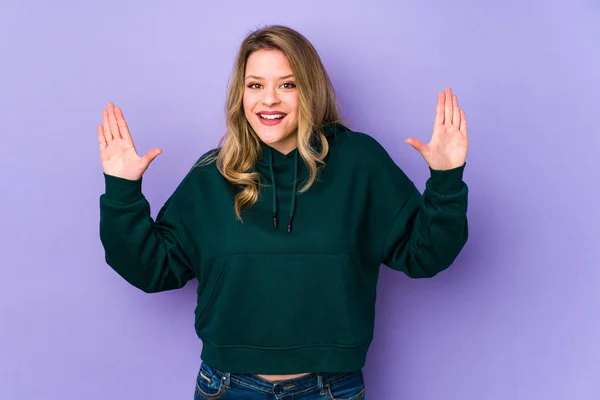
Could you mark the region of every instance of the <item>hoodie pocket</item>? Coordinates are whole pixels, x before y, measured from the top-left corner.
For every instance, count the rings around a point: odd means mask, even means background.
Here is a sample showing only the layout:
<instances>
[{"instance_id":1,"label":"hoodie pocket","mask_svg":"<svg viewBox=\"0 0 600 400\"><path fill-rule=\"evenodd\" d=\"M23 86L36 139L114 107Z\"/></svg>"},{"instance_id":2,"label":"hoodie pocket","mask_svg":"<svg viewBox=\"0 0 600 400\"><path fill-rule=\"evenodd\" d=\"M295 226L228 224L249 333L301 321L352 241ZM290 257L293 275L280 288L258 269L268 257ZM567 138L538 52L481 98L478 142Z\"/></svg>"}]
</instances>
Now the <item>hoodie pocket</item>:
<instances>
[{"instance_id":1,"label":"hoodie pocket","mask_svg":"<svg viewBox=\"0 0 600 400\"><path fill-rule=\"evenodd\" d=\"M316 345L356 346L371 340L375 298L365 285L361 269L351 261L346 254L237 254L225 258L218 262L199 296L197 330L201 338L208 340L215 345L241 345L261 347L286 347Z\"/></svg>"}]
</instances>

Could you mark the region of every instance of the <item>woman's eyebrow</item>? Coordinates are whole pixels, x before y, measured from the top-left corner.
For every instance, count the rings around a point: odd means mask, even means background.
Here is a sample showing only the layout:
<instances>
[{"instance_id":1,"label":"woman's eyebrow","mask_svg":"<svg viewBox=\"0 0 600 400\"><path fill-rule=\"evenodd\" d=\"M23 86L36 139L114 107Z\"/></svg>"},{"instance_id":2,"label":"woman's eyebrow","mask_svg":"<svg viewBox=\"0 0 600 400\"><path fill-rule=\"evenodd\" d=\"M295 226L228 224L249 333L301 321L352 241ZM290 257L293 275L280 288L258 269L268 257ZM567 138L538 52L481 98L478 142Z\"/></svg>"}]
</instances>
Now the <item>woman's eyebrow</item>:
<instances>
[{"instance_id":1,"label":"woman's eyebrow","mask_svg":"<svg viewBox=\"0 0 600 400\"><path fill-rule=\"evenodd\" d=\"M264 79L264 78L257 76L252 75L248 75L245 79L253 79L260 80ZM291 74L278 78L281 80L287 79L293 77L293 74Z\"/></svg>"}]
</instances>

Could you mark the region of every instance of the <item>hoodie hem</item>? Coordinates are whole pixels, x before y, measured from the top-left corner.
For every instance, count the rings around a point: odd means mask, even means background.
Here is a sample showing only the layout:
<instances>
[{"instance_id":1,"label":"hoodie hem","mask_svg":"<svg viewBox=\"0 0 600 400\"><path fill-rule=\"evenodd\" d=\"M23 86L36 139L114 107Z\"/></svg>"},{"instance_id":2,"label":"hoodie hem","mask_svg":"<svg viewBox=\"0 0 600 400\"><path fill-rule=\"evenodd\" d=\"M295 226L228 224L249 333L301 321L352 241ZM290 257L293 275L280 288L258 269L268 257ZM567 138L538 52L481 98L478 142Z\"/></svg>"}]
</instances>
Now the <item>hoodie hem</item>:
<instances>
[{"instance_id":1,"label":"hoodie hem","mask_svg":"<svg viewBox=\"0 0 600 400\"><path fill-rule=\"evenodd\" d=\"M343 347L332 345L326 345L289 348L262 348L242 346L232 346L222 347L214 345L207 341L203 341L203 347L201 355L202 360L221 371L234 373L269 374L293 374L311 372L352 372L363 368L370 342L348 347Z\"/></svg>"}]
</instances>

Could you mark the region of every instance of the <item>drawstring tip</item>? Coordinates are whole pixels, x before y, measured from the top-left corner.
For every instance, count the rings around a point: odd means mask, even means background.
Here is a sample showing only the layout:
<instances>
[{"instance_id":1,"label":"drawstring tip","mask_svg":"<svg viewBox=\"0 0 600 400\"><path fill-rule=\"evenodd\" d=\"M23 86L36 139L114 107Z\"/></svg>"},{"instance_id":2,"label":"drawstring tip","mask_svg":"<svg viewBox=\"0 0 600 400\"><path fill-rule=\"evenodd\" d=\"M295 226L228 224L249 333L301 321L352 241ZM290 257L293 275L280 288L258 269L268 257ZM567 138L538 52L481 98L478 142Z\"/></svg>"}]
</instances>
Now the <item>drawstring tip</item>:
<instances>
[{"instance_id":1,"label":"drawstring tip","mask_svg":"<svg viewBox=\"0 0 600 400\"><path fill-rule=\"evenodd\" d=\"M277 214L275 213L273 213L273 221L274 229L277 229L277 222L278 222L277 218Z\"/></svg>"},{"instance_id":2,"label":"drawstring tip","mask_svg":"<svg viewBox=\"0 0 600 400\"><path fill-rule=\"evenodd\" d=\"M287 229L287 233L290 234L292 230L292 221L293 217L290 217L288 222Z\"/></svg>"}]
</instances>

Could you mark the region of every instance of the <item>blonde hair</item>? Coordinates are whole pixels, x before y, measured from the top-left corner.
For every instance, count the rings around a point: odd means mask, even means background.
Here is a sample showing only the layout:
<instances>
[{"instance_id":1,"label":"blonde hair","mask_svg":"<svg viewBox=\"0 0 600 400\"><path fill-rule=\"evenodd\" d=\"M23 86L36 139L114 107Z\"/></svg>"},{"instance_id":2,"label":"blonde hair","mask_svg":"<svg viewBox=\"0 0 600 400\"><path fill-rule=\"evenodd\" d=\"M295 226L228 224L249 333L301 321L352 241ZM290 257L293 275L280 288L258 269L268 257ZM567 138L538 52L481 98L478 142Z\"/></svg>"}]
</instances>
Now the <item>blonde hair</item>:
<instances>
[{"instance_id":1,"label":"blonde hair","mask_svg":"<svg viewBox=\"0 0 600 400\"><path fill-rule=\"evenodd\" d=\"M242 189L236 194L234 209L237 217L241 222L243 210L253 207L259 198L260 174L252 171L261 154L261 141L246 119L243 106L243 97L245 89L245 73L247 58L254 52L260 50L280 50L286 55L295 78L299 101L297 140L297 150L309 169L309 178L299 192L302 193L309 189L316 180L318 168L325 164L324 160L329 150L328 142L322 131L323 125L333 122L340 122L340 112L333 86L316 50L308 40L298 32L288 27L279 25L272 25L251 32L243 41L238 52L229 83L226 104L226 132L219 144L219 149L200 163L209 163L216 160L218 170L231 184Z\"/></svg>"}]
</instances>

